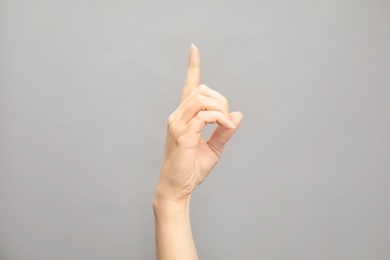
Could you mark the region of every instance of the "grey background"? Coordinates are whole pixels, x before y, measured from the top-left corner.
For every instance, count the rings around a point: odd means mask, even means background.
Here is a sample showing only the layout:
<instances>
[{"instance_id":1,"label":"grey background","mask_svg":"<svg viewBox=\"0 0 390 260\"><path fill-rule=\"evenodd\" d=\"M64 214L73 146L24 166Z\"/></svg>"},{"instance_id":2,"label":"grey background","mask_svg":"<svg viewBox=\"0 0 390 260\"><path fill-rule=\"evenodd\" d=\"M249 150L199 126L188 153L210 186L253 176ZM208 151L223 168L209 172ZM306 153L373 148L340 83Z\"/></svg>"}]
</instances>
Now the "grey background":
<instances>
[{"instance_id":1,"label":"grey background","mask_svg":"<svg viewBox=\"0 0 390 260\"><path fill-rule=\"evenodd\" d=\"M231 110L243 111L244 121L209 178L196 190L191 203L191 221L200 259L390 259L390 161L389 119L390 103L390 2L386 0L362 1L187 1L20 1L1 0L0 8L0 259L155 259L152 200L162 158L167 117L178 105L187 66L188 51L191 41L198 45L202 58L202 82L229 98ZM207 126L206 137L213 128Z\"/></svg>"}]
</instances>

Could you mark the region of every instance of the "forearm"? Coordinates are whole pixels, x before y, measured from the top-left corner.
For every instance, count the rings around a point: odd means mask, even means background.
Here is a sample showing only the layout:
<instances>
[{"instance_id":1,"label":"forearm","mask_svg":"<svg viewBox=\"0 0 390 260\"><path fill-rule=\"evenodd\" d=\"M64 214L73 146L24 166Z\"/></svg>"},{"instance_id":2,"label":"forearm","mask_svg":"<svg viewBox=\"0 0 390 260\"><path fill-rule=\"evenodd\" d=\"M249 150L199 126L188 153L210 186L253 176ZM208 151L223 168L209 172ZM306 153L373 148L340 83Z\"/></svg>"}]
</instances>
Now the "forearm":
<instances>
[{"instance_id":1,"label":"forearm","mask_svg":"<svg viewBox=\"0 0 390 260\"><path fill-rule=\"evenodd\" d=\"M189 211L190 197L188 200L176 203L165 199L161 196L155 195L153 206L155 220L156 252L157 260L197 260L198 258L192 234L190 222L190 215Z\"/></svg>"},{"instance_id":2,"label":"forearm","mask_svg":"<svg viewBox=\"0 0 390 260\"><path fill-rule=\"evenodd\" d=\"M223 151L225 145L234 134L241 122L243 115L239 112L229 113L228 101L223 95L200 83L200 58L199 51L195 45L191 44L188 71L179 107L168 117L166 139L163 162L161 166L160 179L156 191L153 204L155 219L156 250L157 260L198 260L197 253L191 230L189 209L191 195L198 185L203 182L218 161ZM202 132L205 126L216 122L217 126L207 141L202 138Z\"/></svg>"}]
</instances>

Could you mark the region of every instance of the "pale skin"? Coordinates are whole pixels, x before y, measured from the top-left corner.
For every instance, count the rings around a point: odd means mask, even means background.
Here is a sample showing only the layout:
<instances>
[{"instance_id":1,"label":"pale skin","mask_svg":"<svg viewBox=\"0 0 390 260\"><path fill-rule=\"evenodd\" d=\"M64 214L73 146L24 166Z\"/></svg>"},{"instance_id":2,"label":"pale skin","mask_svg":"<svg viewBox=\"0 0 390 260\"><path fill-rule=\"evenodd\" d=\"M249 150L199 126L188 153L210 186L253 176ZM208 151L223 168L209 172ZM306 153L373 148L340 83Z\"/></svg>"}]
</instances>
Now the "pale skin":
<instances>
[{"instance_id":1,"label":"pale skin","mask_svg":"<svg viewBox=\"0 0 390 260\"><path fill-rule=\"evenodd\" d=\"M243 115L239 112L229 112L228 101L224 96L207 86L200 83L200 55L197 47L191 43L189 58L189 65L179 107L169 116L164 155L160 173L160 179L156 189L153 206L155 221L156 255L157 260L192 260L198 259L196 248L192 235L189 210L191 195L198 185L204 181L221 156L226 144L233 135L242 121ZM201 135L202 131L207 124L218 124L208 141L204 140Z\"/></svg>"}]
</instances>

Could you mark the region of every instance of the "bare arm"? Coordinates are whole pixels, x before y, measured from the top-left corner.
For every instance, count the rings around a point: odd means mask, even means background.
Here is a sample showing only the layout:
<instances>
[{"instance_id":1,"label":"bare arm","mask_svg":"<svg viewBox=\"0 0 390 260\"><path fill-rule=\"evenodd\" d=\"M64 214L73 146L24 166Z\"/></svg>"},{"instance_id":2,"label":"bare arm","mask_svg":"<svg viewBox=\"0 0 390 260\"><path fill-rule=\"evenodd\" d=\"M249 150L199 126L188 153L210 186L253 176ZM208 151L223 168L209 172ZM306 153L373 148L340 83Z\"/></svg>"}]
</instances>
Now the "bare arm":
<instances>
[{"instance_id":1,"label":"bare arm","mask_svg":"<svg viewBox=\"0 0 390 260\"><path fill-rule=\"evenodd\" d=\"M197 253L191 230L189 211L191 194L196 188L208 175L222 154L225 145L234 133L241 122L243 115L239 112L229 113L228 102L221 94L204 85L200 85L200 58L199 51L196 46L191 45L189 61L189 66L180 104L178 108L169 116L164 156L160 173L160 179L156 191L153 204L155 219L156 249L157 260L187 260L198 259ZM209 123L217 123L218 125L207 142L201 136L203 128Z\"/></svg>"}]
</instances>

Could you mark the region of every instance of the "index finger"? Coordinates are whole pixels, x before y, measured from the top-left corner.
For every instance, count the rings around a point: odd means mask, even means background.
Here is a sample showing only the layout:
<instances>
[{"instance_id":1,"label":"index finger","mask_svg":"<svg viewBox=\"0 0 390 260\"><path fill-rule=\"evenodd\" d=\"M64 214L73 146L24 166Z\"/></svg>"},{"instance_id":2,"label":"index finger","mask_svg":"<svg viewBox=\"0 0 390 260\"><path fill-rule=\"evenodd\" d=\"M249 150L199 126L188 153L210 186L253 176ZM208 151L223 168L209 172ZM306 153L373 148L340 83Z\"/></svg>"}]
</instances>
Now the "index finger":
<instances>
[{"instance_id":1,"label":"index finger","mask_svg":"<svg viewBox=\"0 0 390 260\"><path fill-rule=\"evenodd\" d=\"M200 85L200 56L198 48L192 43L190 48L189 61L189 65L185 82L185 85L182 94L181 102L196 88Z\"/></svg>"}]
</instances>

